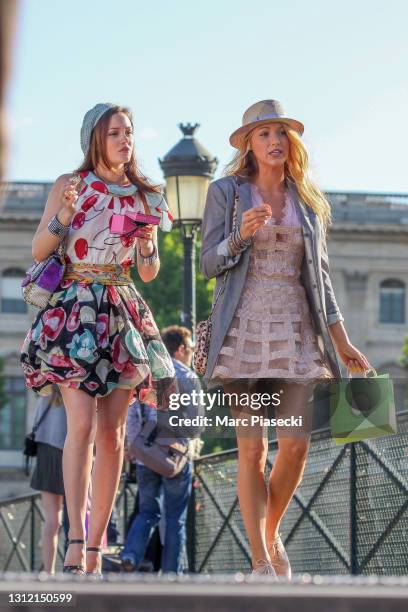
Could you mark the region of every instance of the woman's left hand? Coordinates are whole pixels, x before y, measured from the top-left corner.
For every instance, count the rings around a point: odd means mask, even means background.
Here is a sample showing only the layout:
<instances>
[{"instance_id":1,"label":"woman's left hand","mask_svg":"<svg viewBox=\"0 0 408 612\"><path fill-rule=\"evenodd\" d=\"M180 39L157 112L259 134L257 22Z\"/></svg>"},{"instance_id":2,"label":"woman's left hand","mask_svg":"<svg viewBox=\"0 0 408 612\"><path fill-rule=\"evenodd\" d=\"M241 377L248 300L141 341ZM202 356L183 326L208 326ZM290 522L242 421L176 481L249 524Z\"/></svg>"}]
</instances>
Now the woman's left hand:
<instances>
[{"instance_id":1,"label":"woman's left hand","mask_svg":"<svg viewBox=\"0 0 408 612\"><path fill-rule=\"evenodd\" d=\"M154 228L153 225L145 225L139 229L138 234L139 239L142 241L142 244L149 241L153 240L153 232Z\"/></svg>"},{"instance_id":2,"label":"woman's left hand","mask_svg":"<svg viewBox=\"0 0 408 612\"><path fill-rule=\"evenodd\" d=\"M347 369L359 371L364 370L370 370L372 366L370 364L364 354L359 351L358 349L348 342L341 345L337 345L336 348L339 356L347 368Z\"/></svg>"},{"instance_id":3,"label":"woman's left hand","mask_svg":"<svg viewBox=\"0 0 408 612\"><path fill-rule=\"evenodd\" d=\"M140 246L143 256L147 252L151 252L154 245L153 239L154 229L153 225L146 225L141 228L138 233L138 238L140 242Z\"/></svg>"}]
</instances>

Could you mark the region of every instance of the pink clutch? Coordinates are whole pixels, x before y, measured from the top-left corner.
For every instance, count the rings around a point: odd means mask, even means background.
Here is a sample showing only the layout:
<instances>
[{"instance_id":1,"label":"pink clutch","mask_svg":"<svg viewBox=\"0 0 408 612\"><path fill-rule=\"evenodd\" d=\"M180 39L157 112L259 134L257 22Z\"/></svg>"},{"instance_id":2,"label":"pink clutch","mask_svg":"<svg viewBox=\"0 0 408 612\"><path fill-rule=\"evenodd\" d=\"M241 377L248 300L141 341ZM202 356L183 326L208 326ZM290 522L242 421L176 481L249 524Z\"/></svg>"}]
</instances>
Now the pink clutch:
<instances>
[{"instance_id":1,"label":"pink clutch","mask_svg":"<svg viewBox=\"0 0 408 612\"><path fill-rule=\"evenodd\" d=\"M144 226L149 224L152 225L160 225L160 217L153 215L148 215L138 212L136 213L128 213L124 215L116 214L111 215L110 230L112 234L116 234L130 236L139 236L138 230Z\"/></svg>"}]
</instances>

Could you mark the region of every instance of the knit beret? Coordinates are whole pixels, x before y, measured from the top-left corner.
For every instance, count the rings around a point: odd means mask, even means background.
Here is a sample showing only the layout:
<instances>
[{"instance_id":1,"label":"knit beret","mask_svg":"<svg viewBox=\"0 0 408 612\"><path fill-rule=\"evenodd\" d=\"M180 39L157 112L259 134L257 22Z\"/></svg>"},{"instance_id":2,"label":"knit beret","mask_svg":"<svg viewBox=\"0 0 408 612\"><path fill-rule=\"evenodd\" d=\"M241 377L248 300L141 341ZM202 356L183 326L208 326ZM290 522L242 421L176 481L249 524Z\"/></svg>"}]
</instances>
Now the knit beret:
<instances>
[{"instance_id":1,"label":"knit beret","mask_svg":"<svg viewBox=\"0 0 408 612\"><path fill-rule=\"evenodd\" d=\"M87 111L84 117L81 129L80 139L81 143L81 147L84 154L86 156L90 146L92 132L94 128L103 115L109 110L116 107L117 105L110 103L98 103L91 109Z\"/></svg>"}]
</instances>

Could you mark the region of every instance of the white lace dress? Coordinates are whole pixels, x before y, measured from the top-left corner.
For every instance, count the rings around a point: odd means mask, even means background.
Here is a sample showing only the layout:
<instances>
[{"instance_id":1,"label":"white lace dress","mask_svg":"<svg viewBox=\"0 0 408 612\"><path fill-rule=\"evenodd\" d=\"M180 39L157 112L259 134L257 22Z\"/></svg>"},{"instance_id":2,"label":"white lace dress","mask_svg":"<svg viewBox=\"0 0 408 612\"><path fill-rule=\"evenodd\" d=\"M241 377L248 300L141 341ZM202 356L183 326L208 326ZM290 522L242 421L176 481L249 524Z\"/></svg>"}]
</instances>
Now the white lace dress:
<instances>
[{"instance_id":1,"label":"white lace dress","mask_svg":"<svg viewBox=\"0 0 408 612\"><path fill-rule=\"evenodd\" d=\"M323 358L312 323L306 292L300 280L301 265L304 254L304 247L301 223L294 203L287 192L281 225L272 218L256 232L251 250L247 278L233 319L218 356L212 378L223 382L240 379L287 378L300 383L334 376ZM254 207L261 204L262 200L256 187L251 186Z\"/></svg>"}]
</instances>

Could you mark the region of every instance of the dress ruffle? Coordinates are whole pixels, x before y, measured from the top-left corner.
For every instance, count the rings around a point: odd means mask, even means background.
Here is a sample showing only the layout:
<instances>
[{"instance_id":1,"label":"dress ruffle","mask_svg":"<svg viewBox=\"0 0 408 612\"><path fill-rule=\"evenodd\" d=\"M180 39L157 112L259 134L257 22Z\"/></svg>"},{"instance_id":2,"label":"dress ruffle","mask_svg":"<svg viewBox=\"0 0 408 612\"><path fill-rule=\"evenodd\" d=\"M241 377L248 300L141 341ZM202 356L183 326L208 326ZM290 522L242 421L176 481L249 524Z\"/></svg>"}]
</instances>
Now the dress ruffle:
<instances>
[{"instance_id":1,"label":"dress ruffle","mask_svg":"<svg viewBox=\"0 0 408 612\"><path fill-rule=\"evenodd\" d=\"M107 395L115 388L133 389L140 400L153 405L162 405L164 395L173 383L175 374L171 359L162 341L151 311L133 284L120 286L104 285L98 283L86 284L67 279L53 295L47 307L39 313L23 344L21 359L26 378L27 386L42 395L49 395L54 383L83 390L91 396L100 397Z\"/></svg>"}]
</instances>

